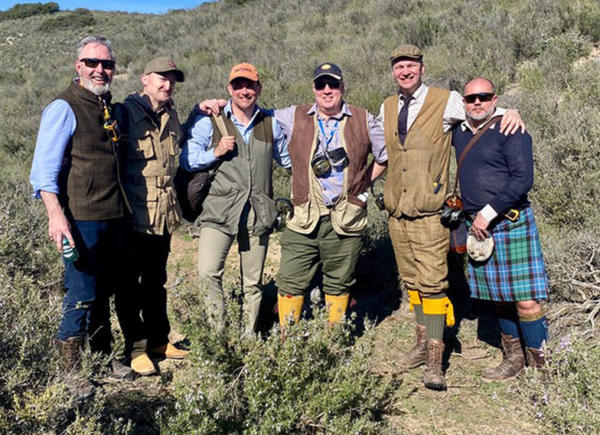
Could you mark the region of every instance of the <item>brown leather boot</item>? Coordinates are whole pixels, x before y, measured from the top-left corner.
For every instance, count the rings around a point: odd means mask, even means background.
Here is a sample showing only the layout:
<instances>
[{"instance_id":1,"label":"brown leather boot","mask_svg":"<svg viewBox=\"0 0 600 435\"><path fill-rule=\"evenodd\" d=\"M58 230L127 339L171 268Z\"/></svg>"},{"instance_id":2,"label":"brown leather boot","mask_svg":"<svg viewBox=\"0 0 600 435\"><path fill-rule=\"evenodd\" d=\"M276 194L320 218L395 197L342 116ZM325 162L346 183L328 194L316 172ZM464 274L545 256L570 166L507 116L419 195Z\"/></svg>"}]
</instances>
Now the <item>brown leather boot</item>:
<instances>
[{"instance_id":1,"label":"brown leather boot","mask_svg":"<svg viewBox=\"0 0 600 435\"><path fill-rule=\"evenodd\" d=\"M493 382L504 381L515 378L517 376L523 371L525 364L525 356L522 349L520 338L516 337L516 338L502 333L502 345L504 353L502 362L497 366L484 370L482 374L482 380L485 382Z\"/></svg>"},{"instance_id":2,"label":"brown leather boot","mask_svg":"<svg viewBox=\"0 0 600 435\"><path fill-rule=\"evenodd\" d=\"M529 347L526 347L526 357L528 366L535 369L539 370L543 370L546 364L546 358L545 353L543 349L537 349Z\"/></svg>"},{"instance_id":3,"label":"brown leather boot","mask_svg":"<svg viewBox=\"0 0 600 435\"><path fill-rule=\"evenodd\" d=\"M416 343L414 347L410 350L405 360L405 364L408 369L413 369L418 367L426 363L427 357L427 348L426 329L425 325L416 324Z\"/></svg>"},{"instance_id":4,"label":"brown leather boot","mask_svg":"<svg viewBox=\"0 0 600 435\"><path fill-rule=\"evenodd\" d=\"M447 386L442 368L442 361L444 349L444 344L442 340L436 339L431 339L427 341L427 354L426 361L427 367L423 377L423 381L426 388L437 390L446 390Z\"/></svg>"},{"instance_id":5,"label":"brown leather boot","mask_svg":"<svg viewBox=\"0 0 600 435\"><path fill-rule=\"evenodd\" d=\"M70 393L75 396L78 400L84 400L92 396L95 388L89 379L81 375L80 368L81 355L84 342L84 337L81 336L77 337L71 337L64 341L56 338L56 343L60 358L59 362L66 386Z\"/></svg>"}]
</instances>

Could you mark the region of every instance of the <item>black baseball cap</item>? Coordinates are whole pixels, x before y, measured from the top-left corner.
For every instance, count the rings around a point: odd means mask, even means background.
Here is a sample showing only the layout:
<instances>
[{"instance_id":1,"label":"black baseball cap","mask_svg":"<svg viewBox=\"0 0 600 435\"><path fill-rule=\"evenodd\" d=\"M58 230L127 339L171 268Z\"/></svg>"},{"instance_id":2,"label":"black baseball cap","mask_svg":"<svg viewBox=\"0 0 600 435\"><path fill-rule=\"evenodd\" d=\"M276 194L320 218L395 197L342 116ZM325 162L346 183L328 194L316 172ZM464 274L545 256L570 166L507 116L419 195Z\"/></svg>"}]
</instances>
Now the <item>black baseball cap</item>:
<instances>
[{"instance_id":1,"label":"black baseball cap","mask_svg":"<svg viewBox=\"0 0 600 435\"><path fill-rule=\"evenodd\" d=\"M318 66L317 66L314 72L313 82L320 77L327 76L333 77L334 79L342 81L343 80L342 73L341 69L336 65L332 63L324 63Z\"/></svg>"}]
</instances>

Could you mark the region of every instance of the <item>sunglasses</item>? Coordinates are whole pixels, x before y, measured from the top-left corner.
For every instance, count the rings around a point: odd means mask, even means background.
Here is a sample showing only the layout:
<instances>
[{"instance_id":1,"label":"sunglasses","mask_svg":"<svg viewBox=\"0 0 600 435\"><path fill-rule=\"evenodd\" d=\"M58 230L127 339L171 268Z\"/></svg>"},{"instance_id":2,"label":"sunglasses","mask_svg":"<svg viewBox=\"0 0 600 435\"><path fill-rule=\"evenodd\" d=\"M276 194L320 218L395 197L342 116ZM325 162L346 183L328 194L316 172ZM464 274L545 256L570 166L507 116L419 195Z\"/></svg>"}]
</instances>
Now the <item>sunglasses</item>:
<instances>
[{"instance_id":1,"label":"sunglasses","mask_svg":"<svg viewBox=\"0 0 600 435\"><path fill-rule=\"evenodd\" d=\"M471 104L475 103L478 98L480 102L488 102L492 100L495 95L494 93L476 93L474 94L470 94L463 97L466 103Z\"/></svg>"},{"instance_id":2,"label":"sunglasses","mask_svg":"<svg viewBox=\"0 0 600 435\"><path fill-rule=\"evenodd\" d=\"M84 63L86 67L91 68L96 68L100 63L104 69L111 70L115 68L115 62L116 61L107 59L87 58L81 58L83 59L79 59L79 61Z\"/></svg>"},{"instance_id":3,"label":"sunglasses","mask_svg":"<svg viewBox=\"0 0 600 435\"><path fill-rule=\"evenodd\" d=\"M331 89L339 89L341 86L341 82L337 80L315 80L314 85L315 89L319 91L324 90L327 85Z\"/></svg>"}]
</instances>

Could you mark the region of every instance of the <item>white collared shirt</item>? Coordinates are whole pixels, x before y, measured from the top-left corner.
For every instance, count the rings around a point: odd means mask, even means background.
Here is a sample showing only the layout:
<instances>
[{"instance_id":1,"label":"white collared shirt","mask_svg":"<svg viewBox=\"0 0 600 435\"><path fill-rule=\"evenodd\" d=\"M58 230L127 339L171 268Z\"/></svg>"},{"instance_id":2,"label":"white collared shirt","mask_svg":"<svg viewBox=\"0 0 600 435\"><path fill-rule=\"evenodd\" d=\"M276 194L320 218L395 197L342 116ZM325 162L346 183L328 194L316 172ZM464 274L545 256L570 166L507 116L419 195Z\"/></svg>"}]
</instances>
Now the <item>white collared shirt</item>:
<instances>
[{"instance_id":1,"label":"white collared shirt","mask_svg":"<svg viewBox=\"0 0 600 435\"><path fill-rule=\"evenodd\" d=\"M455 124L465 120L465 110L462 97L457 91L451 91L443 116L443 128L444 132L448 132ZM428 91L429 87L423 84L414 92L409 103L407 122L407 131L411 127L424 104ZM384 126L384 104L381 104L379 114L377 118L381 125ZM398 114L405 103L399 97L398 102Z\"/></svg>"}]
</instances>

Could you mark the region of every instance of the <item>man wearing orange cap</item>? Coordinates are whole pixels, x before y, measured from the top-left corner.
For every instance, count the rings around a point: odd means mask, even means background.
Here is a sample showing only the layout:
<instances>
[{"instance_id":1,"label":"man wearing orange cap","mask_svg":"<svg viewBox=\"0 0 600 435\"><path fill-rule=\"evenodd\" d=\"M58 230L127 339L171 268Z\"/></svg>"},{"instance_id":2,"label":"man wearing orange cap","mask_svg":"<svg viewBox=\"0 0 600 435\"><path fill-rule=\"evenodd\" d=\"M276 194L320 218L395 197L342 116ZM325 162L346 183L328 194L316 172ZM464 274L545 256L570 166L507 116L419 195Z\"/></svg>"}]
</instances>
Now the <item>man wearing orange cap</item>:
<instances>
[{"instance_id":1,"label":"man wearing orange cap","mask_svg":"<svg viewBox=\"0 0 600 435\"><path fill-rule=\"evenodd\" d=\"M290 167L290 162L284 135L271 112L258 107L257 101L262 89L258 72L254 66L248 63L234 65L230 72L227 89L231 97L220 113L227 129L224 135L216 125L214 119L199 112L197 108L193 110L184 126L187 138L183 146L180 162L184 169L191 172L218 166L207 197L203 203L203 209L197 221L200 226L198 261L199 274L202 290L205 294L213 326L220 331L225 327L225 312L222 282L225 260L234 240L238 241L242 286L244 295L243 310L246 324L245 334L256 333L259 312L262 296L262 276L269 236L278 213L272 198L272 163L273 157L283 167Z\"/></svg>"},{"instance_id":2,"label":"man wearing orange cap","mask_svg":"<svg viewBox=\"0 0 600 435\"><path fill-rule=\"evenodd\" d=\"M171 235L181 219L181 210L177 202L173 179L175 174L181 129L172 98L176 82L184 82L184 74L169 57L159 57L148 62L140 78L143 85L142 92L130 94L117 111L123 136L122 142L126 160L122 173L124 189L132 207L131 228L128 239L129 251L128 277L125 290L117 293L116 307L125 338L125 350L130 359L132 369L142 375L154 374L156 370L147 353L157 354L170 359L182 359L187 352L176 348L169 341L170 324L167 315L166 268L170 247Z\"/></svg>"}]
</instances>

